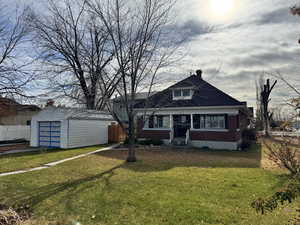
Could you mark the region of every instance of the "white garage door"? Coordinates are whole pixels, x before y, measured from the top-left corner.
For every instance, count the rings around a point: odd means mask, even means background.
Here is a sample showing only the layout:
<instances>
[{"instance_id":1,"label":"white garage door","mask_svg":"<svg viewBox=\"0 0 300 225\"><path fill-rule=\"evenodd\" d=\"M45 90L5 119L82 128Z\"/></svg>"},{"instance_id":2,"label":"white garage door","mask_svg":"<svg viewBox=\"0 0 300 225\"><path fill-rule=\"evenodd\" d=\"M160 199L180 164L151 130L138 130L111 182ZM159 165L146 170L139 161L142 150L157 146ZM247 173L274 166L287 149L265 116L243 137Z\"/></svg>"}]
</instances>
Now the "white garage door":
<instances>
[{"instance_id":1,"label":"white garage door","mask_svg":"<svg viewBox=\"0 0 300 225\"><path fill-rule=\"evenodd\" d=\"M49 121L45 122L39 122L39 146L43 147L54 148L60 147L60 143L61 127L61 123L58 121Z\"/></svg>"}]
</instances>

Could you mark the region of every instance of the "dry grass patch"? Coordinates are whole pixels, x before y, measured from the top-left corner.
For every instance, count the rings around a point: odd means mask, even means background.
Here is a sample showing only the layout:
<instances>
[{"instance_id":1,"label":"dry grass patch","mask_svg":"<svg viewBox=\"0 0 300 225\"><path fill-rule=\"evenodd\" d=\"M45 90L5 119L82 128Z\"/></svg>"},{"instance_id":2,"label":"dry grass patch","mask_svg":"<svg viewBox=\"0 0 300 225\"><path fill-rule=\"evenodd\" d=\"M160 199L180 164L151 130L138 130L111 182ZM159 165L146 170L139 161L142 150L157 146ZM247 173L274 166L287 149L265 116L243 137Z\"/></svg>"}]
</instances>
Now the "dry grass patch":
<instances>
[{"instance_id":1,"label":"dry grass patch","mask_svg":"<svg viewBox=\"0 0 300 225\"><path fill-rule=\"evenodd\" d=\"M174 165L188 166L207 167L224 167L233 168L237 167L242 168L259 168L261 165L261 153L259 145L255 145L248 151L237 151L215 150L187 149L174 149L166 147L157 148L151 149L140 148L136 150L137 159L142 162L147 164L166 163L170 162ZM120 150L113 150L97 153L102 156L121 160L125 160L127 156L127 152L125 148Z\"/></svg>"}]
</instances>

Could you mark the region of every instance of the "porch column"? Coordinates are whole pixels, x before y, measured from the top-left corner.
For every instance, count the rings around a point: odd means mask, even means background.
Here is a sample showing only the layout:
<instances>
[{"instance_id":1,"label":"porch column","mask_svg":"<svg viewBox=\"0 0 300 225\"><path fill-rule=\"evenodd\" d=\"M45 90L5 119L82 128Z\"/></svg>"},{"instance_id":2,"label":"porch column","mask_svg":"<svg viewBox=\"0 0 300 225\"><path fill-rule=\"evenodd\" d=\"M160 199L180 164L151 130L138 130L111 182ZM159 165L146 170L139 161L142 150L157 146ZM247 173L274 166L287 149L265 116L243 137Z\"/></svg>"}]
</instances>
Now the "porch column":
<instances>
[{"instance_id":1,"label":"porch column","mask_svg":"<svg viewBox=\"0 0 300 225\"><path fill-rule=\"evenodd\" d=\"M173 118L172 114L169 115L170 119L170 134L169 138L170 136L169 143L171 144L174 138L174 134L173 123Z\"/></svg>"},{"instance_id":2,"label":"porch column","mask_svg":"<svg viewBox=\"0 0 300 225\"><path fill-rule=\"evenodd\" d=\"M190 118L191 124L191 129L194 129L193 124L193 114L191 114L191 120Z\"/></svg>"}]
</instances>

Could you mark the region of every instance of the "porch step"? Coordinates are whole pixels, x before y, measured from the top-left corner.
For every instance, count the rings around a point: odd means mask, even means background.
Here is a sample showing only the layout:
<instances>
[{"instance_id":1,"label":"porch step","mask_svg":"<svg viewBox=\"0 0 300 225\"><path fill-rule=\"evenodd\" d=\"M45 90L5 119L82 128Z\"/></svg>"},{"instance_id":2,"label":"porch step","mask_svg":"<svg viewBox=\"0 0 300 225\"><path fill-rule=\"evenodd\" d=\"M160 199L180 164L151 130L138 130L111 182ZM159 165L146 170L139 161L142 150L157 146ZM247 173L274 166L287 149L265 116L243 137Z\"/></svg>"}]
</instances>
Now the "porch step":
<instances>
[{"instance_id":1,"label":"porch step","mask_svg":"<svg viewBox=\"0 0 300 225\"><path fill-rule=\"evenodd\" d=\"M186 138L174 138L172 142L173 145L178 146L186 146L185 139Z\"/></svg>"}]
</instances>

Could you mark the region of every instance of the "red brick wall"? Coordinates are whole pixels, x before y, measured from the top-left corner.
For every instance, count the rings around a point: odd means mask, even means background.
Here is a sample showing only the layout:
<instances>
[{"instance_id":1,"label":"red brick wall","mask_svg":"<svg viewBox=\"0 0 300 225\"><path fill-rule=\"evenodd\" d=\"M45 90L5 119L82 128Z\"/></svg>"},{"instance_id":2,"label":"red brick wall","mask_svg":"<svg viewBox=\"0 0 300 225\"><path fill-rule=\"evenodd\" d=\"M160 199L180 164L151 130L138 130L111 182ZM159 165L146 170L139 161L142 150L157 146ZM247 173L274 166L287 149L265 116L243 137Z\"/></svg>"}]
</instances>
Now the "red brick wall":
<instances>
[{"instance_id":1,"label":"red brick wall","mask_svg":"<svg viewBox=\"0 0 300 225\"><path fill-rule=\"evenodd\" d=\"M155 140L169 139L170 137L169 135L170 131L160 130L144 130L138 133L138 138L143 138Z\"/></svg>"},{"instance_id":2,"label":"red brick wall","mask_svg":"<svg viewBox=\"0 0 300 225\"><path fill-rule=\"evenodd\" d=\"M240 132L236 131L227 131L222 132L208 131L192 131L191 130L190 135L191 140L196 140L215 141L223 141L234 142L240 140Z\"/></svg>"}]
</instances>

